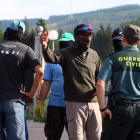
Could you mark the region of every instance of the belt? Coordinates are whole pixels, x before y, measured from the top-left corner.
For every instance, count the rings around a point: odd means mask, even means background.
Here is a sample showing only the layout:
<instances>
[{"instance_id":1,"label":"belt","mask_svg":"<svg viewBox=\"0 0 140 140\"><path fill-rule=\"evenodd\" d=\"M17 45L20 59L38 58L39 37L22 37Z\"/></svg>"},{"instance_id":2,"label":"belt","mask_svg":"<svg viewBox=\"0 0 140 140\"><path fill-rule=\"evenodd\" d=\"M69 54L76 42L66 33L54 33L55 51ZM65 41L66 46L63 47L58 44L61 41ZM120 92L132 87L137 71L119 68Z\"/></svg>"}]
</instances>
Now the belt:
<instances>
[{"instance_id":1,"label":"belt","mask_svg":"<svg viewBox=\"0 0 140 140\"><path fill-rule=\"evenodd\" d=\"M129 105L136 104L140 104L140 100L127 99L123 99L121 100L115 100L115 104L118 105Z\"/></svg>"}]
</instances>

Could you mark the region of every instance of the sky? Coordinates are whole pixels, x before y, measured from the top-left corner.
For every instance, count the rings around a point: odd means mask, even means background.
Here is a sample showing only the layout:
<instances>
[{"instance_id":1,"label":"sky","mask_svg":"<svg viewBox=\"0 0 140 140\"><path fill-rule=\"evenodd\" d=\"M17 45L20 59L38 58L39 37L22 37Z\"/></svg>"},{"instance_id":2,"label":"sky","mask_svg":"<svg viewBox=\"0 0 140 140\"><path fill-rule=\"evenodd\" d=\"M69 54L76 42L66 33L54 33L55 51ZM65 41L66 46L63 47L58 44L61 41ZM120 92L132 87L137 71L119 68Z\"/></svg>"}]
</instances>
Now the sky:
<instances>
[{"instance_id":1,"label":"sky","mask_svg":"<svg viewBox=\"0 0 140 140\"><path fill-rule=\"evenodd\" d=\"M40 18L47 19L52 15L62 15L78 13L86 12L91 11L95 11L101 9L110 8L118 6L126 5L131 4L139 4L140 6L140 0L115 0L117 1L111 0L85 0L87 1L79 0L0 0L1 1L0 12L0 20L7 20L20 19L24 19L26 15L26 17L27 19L32 18Z\"/></svg>"}]
</instances>

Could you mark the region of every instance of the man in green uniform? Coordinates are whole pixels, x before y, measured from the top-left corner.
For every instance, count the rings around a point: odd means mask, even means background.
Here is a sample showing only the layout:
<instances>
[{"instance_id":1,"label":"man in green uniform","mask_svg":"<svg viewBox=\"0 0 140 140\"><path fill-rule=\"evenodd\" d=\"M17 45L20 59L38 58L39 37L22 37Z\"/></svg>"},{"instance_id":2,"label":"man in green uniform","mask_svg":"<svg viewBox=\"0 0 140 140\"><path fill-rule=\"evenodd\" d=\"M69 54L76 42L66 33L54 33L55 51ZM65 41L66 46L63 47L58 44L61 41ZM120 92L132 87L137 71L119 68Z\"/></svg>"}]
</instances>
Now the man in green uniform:
<instances>
[{"instance_id":1,"label":"man in green uniform","mask_svg":"<svg viewBox=\"0 0 140 140\"><path fill-rule=\"evenodd\" d=\"M109 55L105 61L103 66L97 78L98 79L96 87L97 96L99 104L102 117L104 121L103 126L103 134L102 132L101 140L125 140L127 137L127 140L140 140L140 85L140 54L138 50L137 45L139 44L140 36L140 28L134 25L128 25L123 28L123 35L122 44L123 48L122 51ZM112 88L110 92L109 93L109 109L107 106L105 102L105 85L111 78L112 84Z\"/></svg>"}]
</instances>

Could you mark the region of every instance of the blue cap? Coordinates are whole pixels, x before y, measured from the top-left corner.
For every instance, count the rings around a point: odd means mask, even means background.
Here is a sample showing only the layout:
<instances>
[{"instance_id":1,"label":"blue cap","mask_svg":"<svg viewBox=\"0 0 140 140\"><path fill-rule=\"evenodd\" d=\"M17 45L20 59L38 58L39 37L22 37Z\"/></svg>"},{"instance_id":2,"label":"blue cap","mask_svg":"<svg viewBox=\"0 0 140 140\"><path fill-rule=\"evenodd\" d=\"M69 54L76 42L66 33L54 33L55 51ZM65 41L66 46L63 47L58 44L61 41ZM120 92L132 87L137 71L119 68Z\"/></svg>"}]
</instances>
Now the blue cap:
<instances>
[{"instance_id":1,"label":"blue cap","mask_svg":"<svg viewBox=\"0 0 140 140\"><path fill-rule=\"evenodd\" d=\"M14 20L10 23L9 28L13 30L18 31L19 26L22 27L23 31L24 34L25 30L25 25L22 21L16 20Z\"/></svg>"}]
</instances>

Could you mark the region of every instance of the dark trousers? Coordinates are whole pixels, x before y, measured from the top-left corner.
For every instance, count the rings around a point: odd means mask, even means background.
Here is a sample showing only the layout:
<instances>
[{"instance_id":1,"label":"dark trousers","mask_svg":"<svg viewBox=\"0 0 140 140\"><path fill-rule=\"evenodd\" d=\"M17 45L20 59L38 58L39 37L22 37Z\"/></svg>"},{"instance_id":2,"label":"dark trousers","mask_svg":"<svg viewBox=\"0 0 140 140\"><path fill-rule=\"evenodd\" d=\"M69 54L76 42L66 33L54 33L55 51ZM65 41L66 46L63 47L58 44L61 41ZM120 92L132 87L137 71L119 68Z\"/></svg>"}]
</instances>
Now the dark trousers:
<instances>
[{"instance_id":1,"label":"dark trousers","mask_svg":"<svg viewBox=\"0 0 140 140\"><path fill-rule=\"evenodd\" d=\"M47 116L45 125L44 129L45 135L46 136L48 140L60 140L64 129L64 126L66 126L66 131L67 129L66 113L66 108L64 107L48 106L47 109Z\"/></svg>"},{"instance_id":2,"label":"dark trousers","mask_svg":"<svg viewBox=\"0 0 140 140\"><path fill-rule=\"evenodd\" d=\"M132 105L127 106L123 105L119 105L112 109L112 120L107 117L105 119L103 123L103 132L101 136L101 140L134 140L140 140L140 104L134 104Z\"/></svg>"},{"instance_id":3,"label":"dark trousers","mask_svg":"<svg viewBox=\"0 0 140 140\"><path fill-rule=\"evenodd\" d=\"M5 122L3 126L3 131L2 140L7 140L7 134L5 126Z\"/></svg>"}]
</instances>

